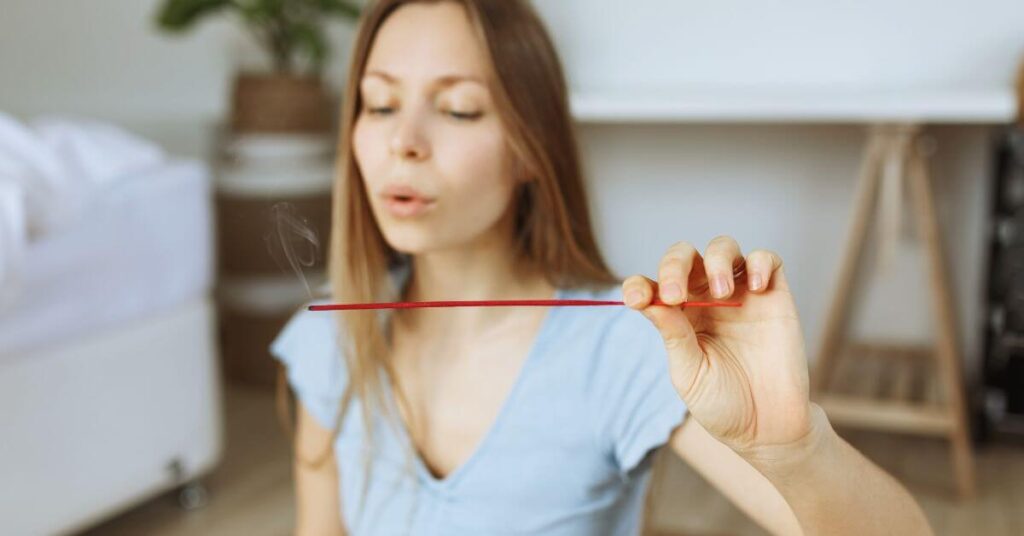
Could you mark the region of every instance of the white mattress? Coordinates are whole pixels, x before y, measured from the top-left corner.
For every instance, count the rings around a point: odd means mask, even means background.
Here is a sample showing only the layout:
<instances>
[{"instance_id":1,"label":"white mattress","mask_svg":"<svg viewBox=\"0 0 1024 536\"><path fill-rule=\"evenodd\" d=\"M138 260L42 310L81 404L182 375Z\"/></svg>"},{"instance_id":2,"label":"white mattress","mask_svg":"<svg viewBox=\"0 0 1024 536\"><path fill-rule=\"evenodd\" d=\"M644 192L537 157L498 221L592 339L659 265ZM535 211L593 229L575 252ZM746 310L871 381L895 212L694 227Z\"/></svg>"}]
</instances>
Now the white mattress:
<instances>
[{"instance_id":1,"label":"white mattress","mask_svg":"<svg viewBox=\"0 0 1024 536\"><path fill-rule=\"evenodd\" d=\"M208 170L203 164L193 161L173 161L152 171L119 181L101 195L84 220L75 226L31 244L27 250L15 301L0 311L0 360L25 351L53 345L89 333L113 327L126 321L169 309L210 291L213 276L211 188Z\"/></svg>"}]
</instances>

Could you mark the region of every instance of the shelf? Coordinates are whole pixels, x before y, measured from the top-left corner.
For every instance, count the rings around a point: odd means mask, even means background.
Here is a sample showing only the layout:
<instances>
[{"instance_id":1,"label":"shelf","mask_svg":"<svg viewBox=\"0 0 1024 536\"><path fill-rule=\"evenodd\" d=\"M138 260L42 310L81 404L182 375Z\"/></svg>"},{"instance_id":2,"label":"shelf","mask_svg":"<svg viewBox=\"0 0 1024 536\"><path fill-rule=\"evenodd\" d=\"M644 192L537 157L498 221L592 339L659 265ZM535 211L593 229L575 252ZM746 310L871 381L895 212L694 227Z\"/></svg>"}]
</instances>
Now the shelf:
<instances>
[{"instance_id":1,"label":"shelf","mask_svg":"<svg viewBox=\"0 0 1024 536\"><path fill-rule=\"evenodd\" d=\"M581 124L710 123L882 123L889 122L981 124L999 124L1012 122L1017 114L1017 104L1011 87L994 89L927 91L890 91L848 90L844 92L827 92L823 90L789 91L724 90L720 91L650 91L636 90L582 91L572 95L571 102L574 117Z\"/></svg>"},{"instance_id":2,"label":"shelf","mask_svg":"<svg viewBox=\"0 0 1024 536\"><path fill-rule=\"evenodd\" d=\"M955 429L955 417L945 405L945 395L939 383L933 349L927 346L875 342L849 343L840 353L835 372L828 384L828 390L816 397L816 401L827 413L831 422L839 426L894 431L927 435L946 435Z\"/></svg>"}]
</instances>

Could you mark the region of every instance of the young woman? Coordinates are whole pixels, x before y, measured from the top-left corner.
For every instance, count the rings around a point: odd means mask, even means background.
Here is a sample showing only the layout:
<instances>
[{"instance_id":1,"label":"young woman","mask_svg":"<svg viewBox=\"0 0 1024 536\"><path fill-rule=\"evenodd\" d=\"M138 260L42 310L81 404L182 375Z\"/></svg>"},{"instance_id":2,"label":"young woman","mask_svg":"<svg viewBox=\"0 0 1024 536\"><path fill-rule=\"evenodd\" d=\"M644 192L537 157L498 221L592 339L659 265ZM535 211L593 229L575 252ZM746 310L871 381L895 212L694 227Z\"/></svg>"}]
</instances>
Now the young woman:
<instances>
[{"instance_id":1,"label":"young woman","mask_svg":"<svg viewBox=\"0 0 1024 536\"><path fill-rule=\"evenodd\" d=\"M657 269L657 282L637 274L620 281L604 264L592 232L561 67L541 22L525 2L512 0L382 1L369 5L356 40L343 117L329 269L334 301L550 298L624 299L630 307L406 309L388 312L298 312L272 345L300 402L296 441L298 534L629 534L637 531L653 451L667 444L766 529L779 534L918 534L930 531L915 501L892 479L834 434L822 410L808 400L806 361L798 317L778 255L760 249L744 255L733 238L717 237L702 253L684 241L669 247ZM703 309L677 307L688 299L741 300L741 308ZM671 306L649 305L656 294Z\"/></svg>"}]
</instances>

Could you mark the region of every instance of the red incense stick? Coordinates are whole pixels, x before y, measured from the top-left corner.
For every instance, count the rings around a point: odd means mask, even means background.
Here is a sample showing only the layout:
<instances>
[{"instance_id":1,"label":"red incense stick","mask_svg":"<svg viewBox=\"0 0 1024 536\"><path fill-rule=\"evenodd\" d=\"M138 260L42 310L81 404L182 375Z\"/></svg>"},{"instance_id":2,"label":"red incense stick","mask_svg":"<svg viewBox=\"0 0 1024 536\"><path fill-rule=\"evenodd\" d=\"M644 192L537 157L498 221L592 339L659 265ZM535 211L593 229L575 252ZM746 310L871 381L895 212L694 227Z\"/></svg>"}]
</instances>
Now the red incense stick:
<instances>
[{"instance_id":1,"label":"red incense stick","mask_svg":"<svg viewBox=\"0 0 1024 536\"><path fill-rule=\"evenodd\" d=\"M399 302L311 305L307 309L312 311L355 310L388 309L427 308L450 307L469 307L478 306L482 307L505 306L595 306L626 305L623 301L572 299L542 299L528 300L475 300ZM690 301L676 305L680 307L741 307L741 302L712 302ZM651 305L667 305L656 297L652 300Z\"/></svg>"}]
</instances>

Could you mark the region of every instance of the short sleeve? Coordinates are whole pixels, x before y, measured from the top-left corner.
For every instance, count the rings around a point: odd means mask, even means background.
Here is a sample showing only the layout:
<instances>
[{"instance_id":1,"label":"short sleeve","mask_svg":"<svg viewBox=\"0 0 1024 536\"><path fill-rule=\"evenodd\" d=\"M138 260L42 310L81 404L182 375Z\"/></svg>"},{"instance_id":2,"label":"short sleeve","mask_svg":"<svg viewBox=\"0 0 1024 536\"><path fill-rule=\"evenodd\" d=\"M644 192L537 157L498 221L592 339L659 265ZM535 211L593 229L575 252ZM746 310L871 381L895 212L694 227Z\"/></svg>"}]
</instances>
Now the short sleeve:
<instances>
[{"instance_id":1,"label":"short sleeve","mask_svg":"<svg viewBox=\"0 0 1024 536\"><path fill-rule=\"evenodd\" d=\"M674 430L682 424L688 410L671 382L668 367L667 354L658 331L641 313L631 310L620 310L607 328L598 354L592 381L592 399L599 410L599 426L601 438L609 449L621 474L628 474L644 461L650 452L666 444Z\"/></svg>"},{"instance_id":2,"label":"short sleeve","mask_svg":"<svg viewBox=\"0 0 1024 536\"><path fill-rule=\"evenodd\" d=\"M299 400L324 428L333 429L336 425L336 417L347 380L347 369L339 348L335 315L328 312L312 312L304 308L292 316L270 346L270 353L286 367L288 381Z\"/></svg>"}]
</instances>

